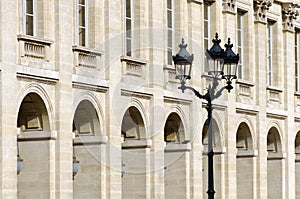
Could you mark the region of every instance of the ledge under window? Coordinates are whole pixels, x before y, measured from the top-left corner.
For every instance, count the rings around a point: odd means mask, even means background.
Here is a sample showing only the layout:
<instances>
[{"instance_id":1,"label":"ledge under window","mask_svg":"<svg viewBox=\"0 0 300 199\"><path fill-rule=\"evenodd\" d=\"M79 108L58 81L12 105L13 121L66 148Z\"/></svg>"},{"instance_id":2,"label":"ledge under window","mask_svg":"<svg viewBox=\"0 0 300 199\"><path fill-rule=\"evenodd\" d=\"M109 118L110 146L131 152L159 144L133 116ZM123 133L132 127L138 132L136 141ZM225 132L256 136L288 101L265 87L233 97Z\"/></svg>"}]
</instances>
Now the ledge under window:
<instances>
[{"instance_id":1,"label":"ledge under window","mask_svg":"<svg viewBox=\"0 0 300 199\"><path fill-rule=\"evenodd\" d=\"M88 48L80 46L73 46L72 48L74 55L74 64L75 66L79 66L93 68L97 68L97 65L99 65L99 60L100 58L103 54L103 52L98 50Z\"/></svg>"}]
</instances>

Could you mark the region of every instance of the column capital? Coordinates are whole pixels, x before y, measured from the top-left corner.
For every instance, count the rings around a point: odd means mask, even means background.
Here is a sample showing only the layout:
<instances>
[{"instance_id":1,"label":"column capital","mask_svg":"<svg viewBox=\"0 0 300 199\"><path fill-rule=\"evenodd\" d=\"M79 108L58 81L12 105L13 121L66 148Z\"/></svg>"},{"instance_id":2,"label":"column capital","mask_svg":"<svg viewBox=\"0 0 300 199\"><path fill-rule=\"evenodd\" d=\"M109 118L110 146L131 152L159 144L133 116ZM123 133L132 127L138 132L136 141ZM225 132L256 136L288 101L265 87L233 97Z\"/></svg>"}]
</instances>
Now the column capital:
<instances>
[{"instance_id":1,"label":"column capital","mask_svg":"<svg viewBox=\"0 0 300 199\"><path fill-rule=\"evenodd\" d=\"M236 0L223 0L222 7L223 5L223 12L228 12L234 14L236 14Z\"/></svg>"},{"instance_id":2,"label":"column capital","mask_svg":"<svg viewBox=\"0 0 300 199\"><path fill-rule=\"evenodd\" d=\"M258 22L266 23L267 21L266 15L267 9L268 11L271 6L272 6L273 0L254 0L254 11L255 21Z\"/></svg>"},{"instance_id":3,"label":"column capital","mask_svg":"<svg viewBox=\"0 0 300 199\"><path fill-rule=\"evenodd\" d=\"M282 6L282 16L283 26L283 30L288 31L294 32L294 22L297 18L299 15L299 11L297 9L299 6L297 4L289 3L283 3Z\"/></svg>"}]
</instances>

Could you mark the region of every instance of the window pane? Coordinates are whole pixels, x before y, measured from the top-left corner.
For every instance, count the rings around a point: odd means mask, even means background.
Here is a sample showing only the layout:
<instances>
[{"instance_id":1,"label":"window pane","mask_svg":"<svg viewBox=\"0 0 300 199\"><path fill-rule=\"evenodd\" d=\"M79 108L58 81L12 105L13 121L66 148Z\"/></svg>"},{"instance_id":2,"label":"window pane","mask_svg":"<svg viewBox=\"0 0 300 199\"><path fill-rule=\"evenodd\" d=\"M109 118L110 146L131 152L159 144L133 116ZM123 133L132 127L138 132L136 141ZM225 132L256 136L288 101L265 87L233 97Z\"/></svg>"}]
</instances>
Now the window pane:
<instances>
[{"instance_id":1,"label":"window pane","mask_svg":"<svg viewBox=\"0 0 300 199\"><path fill-rule=\"evenodd\" d=\"M204 37L207 38L208 38L209 34L208 25L208 21L205 21L204 24Z\"/></svg>"},{"instance_id":2,"label":"window pane","mask_svg":"<svg viewBox=\"0 0 300 199\"><path fill-rule=\"evenodd\" d=\"M79 4L84 5L85 5L85 0L79 0Z\"/></svg>"},{"instance_id":3,"label":"window pane","mask_svg":"<svg viewBox=\"0 0 300 199\"><path fill-rule=\"evenodd\" d=\"M131 4L130 0L126 0L126 17L131 18Z\"/></svg>"},{"instance_id":4,"label":"window pane","mask_svg":"<svg viewBox=\"0 0 300 199\"><path fill-rule=\"evenodd\" d=\"M81 46L85 46L86 45L85 40L85 28L79 28L79 45Z\"/></svg>"},{"instance_id":5,"label":"window pane","mask_svg":"<svg viewBox=\"0 0 300 199\"><path fill-rule=\"evenodd\" d=\"M79 26L85 27L85 7L81 6L79 6Z\"/></svg>"},{"instance_id":6,"label":"window pane","mask_svg":"<svg viewBox=\"0 0 300 199\"><path fill-rule=\"evenodd\" d=\"M26 16L26 35L30 35L33 36L33 16Z\"/></svg>"},{"instance_id":7,"label":"window pane","mask_svg":"<svg viewBox=\"0 0 300 199\"><path fill-rule=\"evenodd\" d=\"M208 20L208 5L206 4L204 4L204 19L207 20Z\"/></svg>"},{"instance_id":8,"label":"window pane","mask_svg":"<svg viewBox=\"0 0 300 199\"><path fill-rule=\"evenodd\" d=\"M173 27L172 24L172 12L171 11L167 11L167 16L168 24L168 28L172 28Z\"/></svg>"},{"instance_id":9,"label":"window pane","mask_svg":"<svg viewBox=\"0 0 300 199\"><path fill-rule=\"evenodd\" d=\"M26 3L26 14L33 14L33 0L27 0Z\"/></svg>"},{"instance_id":10,"label":"window pane","mask_svg":"<svg viewBox=\"0 0 300 199\"><path fill-rule=\"evenodd\" d=\"M126 19L126 30L128 34L128 31L131 31L131 20L130 19Z\"/></svg>"},{"instance_id":11,"label":"window pane","mask_svg":"<svg viewBox=\"0 0 300 199\"><path fill-rule=\"evenodd\" d=\"M127 56L131 56L131 39L126 39L126 48L127 54L126 52Z\"/></svg>"},{"instance_id":12,"label":"window pane","mask_svg":"<svg viewBox=\"0 0 300 199\"><path fill-rule=\"evenodd\" d=\"M168 64L171 65L172 63L172 50L170 49L168 49L167 57L168 61Z\"/></svg>"},{"instance_id":13,"label":"window pane","mask_svg":"<svg viewBox=\"0 0 300 199\"><path fill-rule=\"evenodd\" d=\"M172 48L172 38L173 32L170 30L168 30L168 46L167 44L168 48Z\"/></svg>"},{"instance_id":14,"label":"window pane","mask_svg":"<svg viewBox=\"0 0 300 199\"><path fill-rule=\"evenodd\" d=\"M172 9L172 0L167 0L167 7L168 9Z\"/></svg>"}]
</instances>

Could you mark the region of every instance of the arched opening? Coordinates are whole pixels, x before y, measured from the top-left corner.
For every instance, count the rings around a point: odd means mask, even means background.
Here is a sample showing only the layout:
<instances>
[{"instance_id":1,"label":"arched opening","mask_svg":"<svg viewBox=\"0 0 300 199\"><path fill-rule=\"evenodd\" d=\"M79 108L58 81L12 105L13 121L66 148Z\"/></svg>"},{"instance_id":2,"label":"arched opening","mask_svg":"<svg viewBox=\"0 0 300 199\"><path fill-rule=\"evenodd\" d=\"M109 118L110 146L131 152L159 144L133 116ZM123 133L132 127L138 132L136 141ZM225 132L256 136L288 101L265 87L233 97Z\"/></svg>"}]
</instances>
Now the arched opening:
<instances>
[{"instance_id":1,"label":"arched opening","mask_svg":"<svg viewBox=\"0 0 300 199\"><path fill-rule=\"evenodd\" d=\"M164 130L164 139L166 143L165 151L164 156L165 165L164 169L165 191L165 199L182 198L186 198L186 193L188 192L187 183L189 179L188 177L189 163L189 152L190 150L189 145L190 145L189 141L185 139L185 134L184 127L182 121L180 117L177 113L171 113L168 117L165 123Z\"/></svg>"},{"instance_id":2,"label":"arched opening","mask_svg":"<svg viewBox=\"0 0 300 199\"><path fill-rule=\"evenodd\" d=\"M282 198L283 196L283 185L282 187L283 179L283 172L282 168L283 164L283 159L281 141L280 136L278 131L275 127L271 127L269 131L267 137L267 153L268 151L267 159L267 171L268 197L269 199L278 198Z\"/></svg>"},{"instance_id":3,"label":"arched opening","mask_svg":"<svg viewBox=\"0 0 300 199\"><path fill-rule=\"evenodd\" d=\"M123 118L122 125L122 138L123 136L124 140L131 139L137 139L135 140L145 139L146 137L145 132L145 128L143 119L138 109L137 108L132 106L133 107L129 107L125 113Z\"/></svg>"},{"instance_id":4,"label":"arched opening","mask_svg":"<svg viewBox=\"0 0 300 199\"><path fill-rule=\"evenodd\" d=\"M27 131L50 131L50 126L49 119L46 107L43 101L39 95L35 93L28 93L23 100L19 109L17 122L17 126L22 132Z\"/></svg>"},{"instance_id":5,"label":"arched opening","mask_svg":"<svg viewBox=\"0 0 300 199\"><path fill-rule=\"evenodd\" d=\"M215 198L218 199L222 197L222 187L224 179L222 178L224 170L222 167L222 163L224 160L224 154L221 136L221 133L219 127L217 123L213 118L211 122L212 128L212 136L214 155L214 180L215 178L214 188L217 194L215 194ZM203 198L207 198L208 184L208 159L207 155L208 151L208 132L209 124L208 120L206 120L203 126L202 135L202 144L203 148L202 155L202 180L203 188L202 195L203 193Z\"/></svg>"},{"instance_id":6,"label":"arched opening","mask_svg":"<svg viewBox=\"0 0 300 199\"><path fill-rule=\"evenodd\" d=\"M131 105L126 111L123 117L121 129L121 135L123 139L122 148L121 168L122 186L122 198L126 199L147 198L146 194L147 184L149 187L149 182L147 182L146 174L147 172L148 163L150 159L150 148L151 144L146 140L146 136L145 125L143 118L139 110L135 107Z\"/></svg>"},{"instance_id":7,"label":"arched opening","mask_svg":"<svg viewBox=\"0 0 300 199\"><path fill-rule=\"evenodd\" d=\"M172 113L168 116L164 129L164 139L166 143L171 142L180 143L184 141L185 139L184 128L180 117L176 113Z\"/></svg>"},{"instance_id":8,"label":"arched opening","mask_svg":"<svg viewBox=\"0 0 300 199\"><path fill-rule=\"evenodd\" d=\"M40 96L35 93L29 93L23 99L19 109L17 121L17 127L20 129L21 133L18 137L18 151L20 156L23 160L23 167L21 171L18 175L18 179L17 183L18 189L18 198L50 198L51 182L51 170L53 167L54 159L52 146L55 140L51 140L51 136L49 118L45 104Z\"/></svg>"},{"instance_id":9,"label":"arched opening","mask_svg":"<svg viewBox=\"0 0 300 199\"><path fill-rule=\"evenodd\" d=\"M295 187L296 187L295 191L296 191L295 195L296 199L300 199L300 188L299 190L300 184L300 132L298 132L295 139L295 158L296 156L295 161Z\"/></svg>"},{"instance_id":10,"label":"arched opening","mask_svg":"<svg viewBox=\"0 0 300 199\"><path fill-rule=\"evenodd\" d=\"M254 159L253 142L250 130L247 124L243 122L239 125L236 136L236 142L237 154L236 165L237 187L237 198L250 199L254 198L253 197L254 189L254 180L253 182L254 176L253 170L254 168Z\"/></svg>"},{"instance_id":11,"label":"arched opening","mask_svg":"<svg viewBox=\"0 0 300 199\"><path fill-rule=\"evenodd\" d=\"M101 140L100 135L102 134L100 126L100 122L95 108L91 102L87 100L82 100L78 105L75 112L73 120L73 131L75 134L75 138L73 142L73 157L79 161L79 170L77 174L73 177L73 197L77 199L86 198L101 198Z\"/></svg>"}]
</instances>

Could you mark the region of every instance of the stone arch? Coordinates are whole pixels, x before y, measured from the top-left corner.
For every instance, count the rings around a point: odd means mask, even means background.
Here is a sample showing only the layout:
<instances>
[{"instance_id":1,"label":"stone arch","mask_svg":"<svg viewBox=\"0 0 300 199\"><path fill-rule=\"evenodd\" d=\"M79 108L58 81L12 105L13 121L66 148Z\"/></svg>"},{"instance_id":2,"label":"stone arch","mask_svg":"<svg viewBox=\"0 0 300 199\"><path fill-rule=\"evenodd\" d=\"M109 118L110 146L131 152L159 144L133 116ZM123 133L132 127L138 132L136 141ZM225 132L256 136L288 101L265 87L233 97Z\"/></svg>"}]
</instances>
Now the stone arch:
<instances>
[{"instance_id":1,"label":"stone arch","mask_svg":"<svg viewBox=\"0 0 300 199\"><path fill-rule=\"evenodd\" d=\"M254 146L253 139L253 135L252 137L251 131L248 124L244 122L241 122L238 127L236 137L236 148L239 150L253 150Z\"/></svg>"},{"instance_id":2,"label":"stone arch","mask_svg":"<svg viewBox=\"0 0 300 199\"><path fill-rule=\"evenodd\" d=\"M282 172L283 164L283 159L284 157L282 151L283 151L282 142L279 129L277 124L275 122L274 125L269 128L267 135L266 143L267 147L267 184L268 192L267 190L268 198L282 198L284 193L282 189L283 185L284 173ZM276 189L273 188L276 187Z\"/></svg>"},{"instance_id":3,"label":"stone arch","mask_svg":"<svg viewBox=\"0 0 300 199\"><path fill-rule=\"evenodd\" d=\"M24 101L25 103L24 99L27 100L31 100L29 99L30 97L29 96L33 97L34 102L38 105L42 107L39 111L42 111L43 117L39 117L43 123L44 128L42 130L50 131L54 129L55 127L55 123L54 112L52 104L50 99L47 93L43 87L42 86L35 83L31 83L25 87L21 90L18 96L18 103L16 104L19 104L16 115L18 115L17 120L16 122L18 127L21 127L20 123L20 119L19 116L21 108L25 108L21 106ZM25 130L21 128L21 132L23 130ZM25 99L27 97L29 98Z\"/></svg>"},{"instance_id":4,"label":"stone arch","mask_svg":"<svg viewBox=\"0 0 300 199\"><path fill-rule=\"evenodd\" d=\"M188 126L187 122L188 120L184 112L181 108L180 106L176 105L175 105L171 107L167 113L166 116L168 116L172 113L176 113L180 118L185 132L185 138L187 139L191 136L186 133L189 132Z\"/></svg>"},{"instance_id":5,"label":"stone arch","mask_svg":"<svg viewBox=\"0 0 300 199\"><path fill-rule=\"evenodd\" d=\"M94 132L94 135L104 135L105 133L105 129L104 120L103 122L104 115L102 107L99 101L95 95L89 92L83 92L85 93L80 93L74 98L73 107L73 133L74 131L74 120L77 109L80 106L78 105L83 105L82 103L84 102L88 107L87 111L88 110L91 110L91 112L87 114L90 114L94 116L89 118L91 118L97 119L93 121L94 127L96 124L96 128Z\"/></svg>"},{"instance_id":6,"label":"stone arch","mask_svg":"<svg viewBox=\"0 0 300 199\"><path fill-rule=\"evenodd\" d=\"M17 128L20 128L21 131L33 131L31 130L38 131L50 131L50 125L48 113L44 102L38 94L34 93L28 93L23 99L20 106L17 119Z\"/></svg>"},{"instance_id":7,"label":"stone arch","mask_svg":"<svg viewBox=\"0 0 300 199\"><path fill-rule=\"evenodd\" d=\"M249 199L253 198L254 188L254 183L252 179L254 178L254 158L255 154L253 149L254 147L253 138L249 126L246 122L242 121L238 126L236 133L236 146L237 150L236 163L236 169L237 177L236 182L237 190L241 190L237 192L237 198Z\"/></svg>"},{"instance_id":8,"label":"stone arch","mask_svg":"<svg viewBox=\"0 0 300 199\"><path fill-rule=\"evenodd\" d=\"M272 152L273 153L281 153L282 151L282 140L279 132L277 127L274 126L270 128L267 135L267 149L268 153Z\"/></svg>"},{"instance_id":9,"label":"stone arch","mask_svg":"<svg viewBox=\"0 0 300 199\"><path fill-rule=\"evenodd\" d=\"M123 116L121 127L121 133L124 140L129 139L138 139L138 140L147 138L146 133L144 118L141 113L139 109L135 106L129 106Z\"/></svg>"},{"instance_id":10,"label":"stone arch","mask_svg":"<svg viewBox=\"0 0 300 199\"><path fill-rule=\"evenodd\" d=\"M212 123L213 141L213 147L222 147L223 145L222 136L220 130L220 129L216 120L214 119L212 119ZM208 120L207 118L203 126L202 135L202 143L205 147L206 146L208 145L208 129L209 125Z\"/></svg>"},{"instance_id":11,"label":"stone arch","mask_svg":"<svg viewBox=\"0 0 300 199\"><path fill-rule=\"evenodd\" d=\"M164 138L165 142L173 142L180 143L184 141L185 139L185 133L184 129L180 116L176 113L172 112L168 117L165 123L164 132Z\"/></svg>"}]
</instances>

